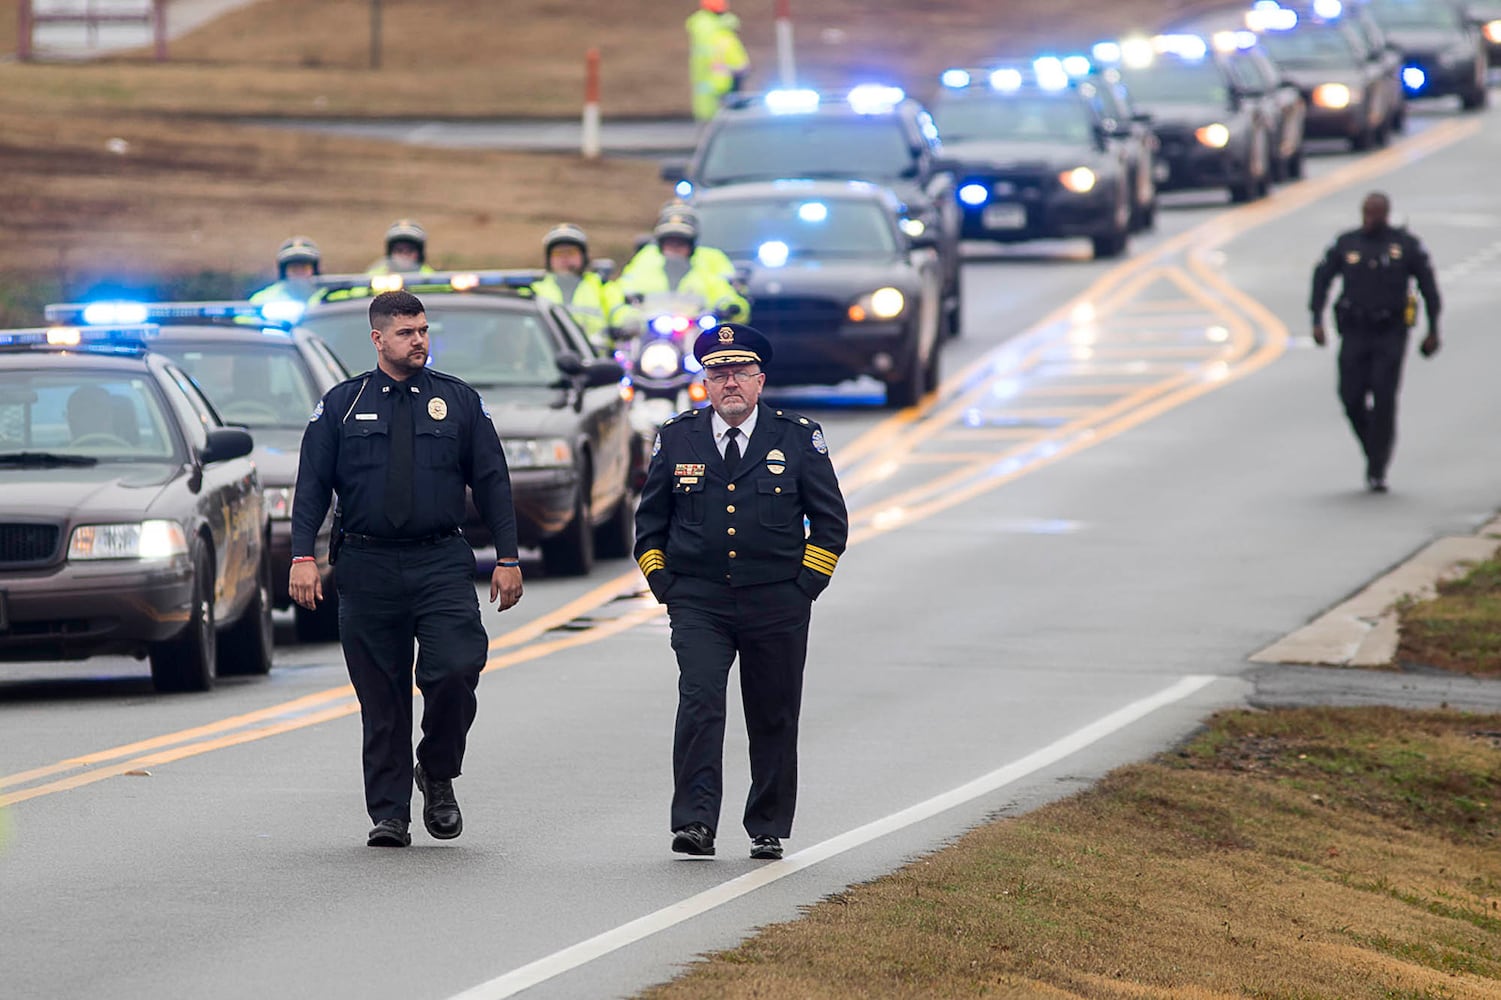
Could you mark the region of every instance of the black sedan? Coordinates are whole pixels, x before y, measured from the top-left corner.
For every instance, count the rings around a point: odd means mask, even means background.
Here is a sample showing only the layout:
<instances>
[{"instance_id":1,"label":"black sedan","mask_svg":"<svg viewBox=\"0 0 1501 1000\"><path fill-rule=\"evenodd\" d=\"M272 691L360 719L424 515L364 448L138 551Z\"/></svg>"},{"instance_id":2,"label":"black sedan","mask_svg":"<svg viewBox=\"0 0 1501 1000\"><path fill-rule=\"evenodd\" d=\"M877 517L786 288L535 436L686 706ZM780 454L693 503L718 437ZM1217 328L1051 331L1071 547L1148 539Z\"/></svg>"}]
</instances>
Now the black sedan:
<instances>
[{"instance_id":1,"label":"black sedan","mask_svg":"<svg viewBox=\"0 0 1501 1000\"><path fill-rule=\"evenodd\" d=\"M1133 194L1133 231L1153 228L1157 209L1156 162L1159 145L1150 123L1150 115L1136 106L1117 68L1098 66L1086 57L1079 56L1063 60L1064 69L1077 78L1077 90L1090 104L1099 118L1106 135L1127 169Z\"/></svg>"},{"instance_id":2,"label":"black sedan","mask_svg":"<svg viewBox=\"0 0 1501 1000\"><path fill-rule=\"evenodd\" d=\"M1370 12L1402 54L1401 78L1407 96L1414 99L1458 96L1463 110L1480 110L1488 104L1487 75L1488 60L1483 36L1462 9L1450 0L1367 0Z\"/></svg>"},{"instance_id":3,"label":"black sedan","mask_svg":"<svg viewBox=\"0 0 1501 1000\"><path fill-rule=\"evenodd\" d=\"M1009 242L1051 238L1089 238L1096 258L1116 257L1126 249L1135 205L1131 174L1089 100L1076 87L1057 61L1039 61L1038 67L1011 65L970 70L954 68L943 73L941 93L934 104L934 115L944 140L945 160L957 179L956 196L964 213L962 233L967 239Z\"/></svg>"},{"instance_id":4,"label":"black sedan","mask_svg":"<svg viewBox=\"0 0 1501 1000\"><path fill-rule=\"evenodd\" d=\"M254 459L259 470L270 519L274 605L278 609L294 608L297 637L303 641L331 641L337 638L337 596L332 585L332 569L327 562L330 520L319 534L316 556L327 596L314 611L292 604L288 591L291 556L291 514L302 433L318 401L326 391L349 376L324 343L311 333L205 324L203 320L188 320L186 325L163 326L151 347L174 361L192 376L226 422L250 429L255 441Z\"/></svg>"},{"instance_id":5,"label":"black sedan","mask_svg":"<svg viewBox=\"0 0 1501 1000\"><path fill-rule=\"evenodd\" d=\"M538 275L488 285L491 273L414 275L406 288L422 298L430 328L431 366L462 378L483 394L501 440L510 470L520 545L540 548L548 574L581 575L590 572L597 554L612 557L628 556L634 543L634 506L645 471L647 441L633 424L624 369L614 358L599 356L568 311L531 295L525 287ZM327 342L346 367L359 372L374 367L368 316L370 278L324 279L330 299L310 308L300 325ZM477 548L491 544L487 528L472 507L464 533Z\"/></svg>"},{"instance_id":6,"label":"black sedan","mask_svg":"<svg viewBox=\"0 0 1501 1000\"><path fill-rule=\"evenodd\" d=\"M67 660L110 654L149 657L154 686L161 691L206 690L224 673L268 673L272 663L270 532L248 431L226 426L185 370L142 346L154 328L86 331L60 327L49 330L0 332L0 661Z\"/></svg>"},{"instance_id":7,"label":"black sedan","mask_svg":"<svg viewBox=\"0 0 1501 1000\"><path fill-rule=\"evenodd\" d=\"M724 250L745 272L758 328L773 343L775 384L833 384L864 374L886 383L888 406L913 406L938 383L942 340L941 296L943 275L930 232L910 237L903 229L902 204L888 189L861 182L782 181L711 189L695 196L703 240Z\"/></svg>"}]
</instances>

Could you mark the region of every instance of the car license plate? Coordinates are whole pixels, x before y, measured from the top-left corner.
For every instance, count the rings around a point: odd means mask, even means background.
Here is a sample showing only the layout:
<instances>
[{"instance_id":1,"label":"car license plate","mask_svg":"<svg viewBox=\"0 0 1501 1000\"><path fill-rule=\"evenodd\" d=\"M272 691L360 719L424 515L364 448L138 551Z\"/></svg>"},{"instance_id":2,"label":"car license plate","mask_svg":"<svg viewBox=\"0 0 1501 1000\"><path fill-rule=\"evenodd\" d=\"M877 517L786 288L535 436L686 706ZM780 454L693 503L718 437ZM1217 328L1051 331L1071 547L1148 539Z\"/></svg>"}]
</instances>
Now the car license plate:
<instances>
[{"instance_id":1,"label":"car license plate","mask_svg":"<svg viewBox=\"0 0 1501 1000\"><path fill-rule=\"evenodd\" d=\"M1016 204L994 204L985 208L982 218L983 224L987 229L1002 230L1011 230L1022 229L1026 227L1026 211L1024 206Z\"/></svg>"}]
</instances>

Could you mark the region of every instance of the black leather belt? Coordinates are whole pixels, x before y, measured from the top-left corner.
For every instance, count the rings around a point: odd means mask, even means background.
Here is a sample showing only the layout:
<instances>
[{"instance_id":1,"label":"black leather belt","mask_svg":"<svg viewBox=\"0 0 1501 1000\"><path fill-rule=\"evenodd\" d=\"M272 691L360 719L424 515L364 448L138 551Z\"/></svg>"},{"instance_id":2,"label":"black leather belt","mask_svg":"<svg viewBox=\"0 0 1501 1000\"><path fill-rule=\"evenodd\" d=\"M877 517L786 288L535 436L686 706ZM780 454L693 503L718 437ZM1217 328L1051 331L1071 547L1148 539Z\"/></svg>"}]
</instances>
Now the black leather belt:
<instances>
[{"instance_id":1,"label":"black leather belt","mask_svg":"<svg viewBox=\"0 0 1501 1000\"><path fill-rule=\"evenodd\" d=\"M380 547L405 547L437 544L462 534L460 528L454 528L447 531L422 537L404 538L392 538L348 532L343 533L345 541L359 546Z\"/></svg>"}]
</instances>

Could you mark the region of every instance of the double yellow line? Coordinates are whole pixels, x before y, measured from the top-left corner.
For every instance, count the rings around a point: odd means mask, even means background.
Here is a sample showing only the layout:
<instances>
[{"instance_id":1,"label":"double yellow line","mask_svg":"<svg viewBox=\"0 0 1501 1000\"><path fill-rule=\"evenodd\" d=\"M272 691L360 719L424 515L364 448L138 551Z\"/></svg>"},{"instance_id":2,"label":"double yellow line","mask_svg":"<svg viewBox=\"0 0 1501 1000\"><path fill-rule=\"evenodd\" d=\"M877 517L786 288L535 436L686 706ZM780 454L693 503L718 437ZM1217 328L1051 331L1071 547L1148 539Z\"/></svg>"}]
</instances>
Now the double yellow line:
<instances>
[{"instance_id":1,"label":"double yellow line","mask_svg":"<svg viewBox=\"0 0 1501 1000\"><path fill-rule=\"evenodd\" d=\"M1285 348L1289 333L1271 312L1222 278L1209 255L1229 240L1346 187L1410 163L1479 132L1479 120L1445 122L1413 138L1321 177L1280 191L1271 198L1206 221L1111 269L1023 336L994 349L949 378L919 405L892 415L841 449L835 459L849 492L876 485L902 464L954 464L958 467L899 495L852 510L852 546L881 532L916 523L1101 442L1270 364ZM1117 384L1117 400L1079 408L1072 418L1003 452L922 452L920 448L953 428L954 419L987 393L996 377L1015 377L1036 370L1064 342L1081 310L1093 319L1131 304L1133 297L1161 278L1170 281L1187 297L1128 313L1161 324L1160 312L1195 312L1221 319L1230 336L1211 379L1201 367L1150 383ZM1 777L0 808L225 748L237 746L352 715L360 711L351 686L342 685L251 712ZM659 616L663 609L644 598L616 617L582 631L544 640L546 634L643 588L635 567L563 606L492 640L486 673L607 639ZM1106 394L1097 386L1035 387L1057 395ZM1182 266L1169 262L1183 254Z\"/></svg>"}]
</instances>

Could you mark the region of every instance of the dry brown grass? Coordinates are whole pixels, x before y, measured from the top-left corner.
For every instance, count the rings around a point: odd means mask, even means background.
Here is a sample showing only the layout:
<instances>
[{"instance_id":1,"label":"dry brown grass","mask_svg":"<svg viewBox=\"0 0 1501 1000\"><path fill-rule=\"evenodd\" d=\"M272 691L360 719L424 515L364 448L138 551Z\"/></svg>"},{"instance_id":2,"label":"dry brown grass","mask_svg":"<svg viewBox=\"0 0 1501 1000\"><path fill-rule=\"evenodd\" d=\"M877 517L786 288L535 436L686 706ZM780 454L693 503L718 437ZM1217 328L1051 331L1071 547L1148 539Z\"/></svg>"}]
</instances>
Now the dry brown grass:
<instances>
[{"instance_id":1,"label":"dry brown grass","mask_svg":"<svg viewBox=\"0 0 1501 1000\"><path fill-rule=\"evenodd\" d=\"M1476 565L1461 579L1440 584L1436 599L1410 604L1400 609L1400 642L1396 657L1397 662L1487 677L1501 677L1501 561L1493 560Z\"/></svg>"},{"instance_id":2,"label":"dry brown grass","mask_svg":"<svg viewBox=\"0 0 1501 1000\"><path fill-rule=\"evenodd\" d=\"M981 827L949 849L816 905L803 920L768 928L740 947L711 957L675 982L643 994L653 1000L680 998L1175 997L1494 998L1501 995L1501 856L1497 849L1501 803L1501 718L1373 709L1222 713L1185 752L1119 771L1088 792L1023 817Z\"/></svg>"}]
</instances>

